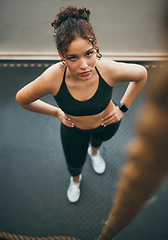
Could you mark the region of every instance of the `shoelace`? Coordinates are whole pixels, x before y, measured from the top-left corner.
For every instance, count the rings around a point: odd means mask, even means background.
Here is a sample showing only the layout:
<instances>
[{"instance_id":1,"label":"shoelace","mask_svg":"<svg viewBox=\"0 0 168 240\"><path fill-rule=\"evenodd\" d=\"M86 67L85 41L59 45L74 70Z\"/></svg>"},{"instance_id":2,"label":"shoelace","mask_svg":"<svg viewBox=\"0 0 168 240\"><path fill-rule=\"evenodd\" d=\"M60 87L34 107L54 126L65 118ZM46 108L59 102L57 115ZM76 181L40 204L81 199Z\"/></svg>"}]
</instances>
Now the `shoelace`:
<instances>
[{"instance_id":1,"label":"shoelace","mask_svg":"<svg viewBox=\"0 0 168 240\"><path fill-rule=\"evenodd\" d=\"M75 195L79 193L79 190L78 185L77 185L74 183L72 183L71 187L71 191L73 195Z\"/></svg>"},{"instance_id":2,"label":"shoelace","mask_svg":"<svg viewBox=\"0 0 168 240\"><path fill-rule=\"evenodd\" d=\"M94 164L97 166L101 165L102 161L100 157L101 156L93 156L95 157L91 156L93 157Z\"/></svg>"}]
</instances>

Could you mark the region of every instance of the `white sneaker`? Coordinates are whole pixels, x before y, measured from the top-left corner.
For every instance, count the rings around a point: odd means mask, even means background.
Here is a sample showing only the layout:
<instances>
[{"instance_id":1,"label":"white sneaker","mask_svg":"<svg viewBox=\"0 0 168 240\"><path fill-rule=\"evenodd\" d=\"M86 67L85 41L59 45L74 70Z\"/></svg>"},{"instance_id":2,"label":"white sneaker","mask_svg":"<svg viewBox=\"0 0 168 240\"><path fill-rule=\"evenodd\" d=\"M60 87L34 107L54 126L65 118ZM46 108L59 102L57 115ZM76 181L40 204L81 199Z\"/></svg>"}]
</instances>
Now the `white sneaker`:
<instances>
[{"instance_id":1,"label":"white sneaker","mask_svg":"<svg viewBox=\"0 0 168 240\"><path fill-rule=\"evenodd\" d=\"M93 168L96 173L100 174L104 173L105 169L106 169L106 165L104 160L101 156L99 150L96 155L92 156L94 155L91 155L91 148L89 145L88 152L89 156L90 156Z\"/></svg>"},{"instance_id":2,"label":"white sneaker","mask_svg":"<svg viewBox=\"0 0 168 240\"><path fill-rule=\"evenodd\" d=\"M67 191L67 197L70 202L73 203L77 202L80 196L80 190L79 186L80 188L80 183L82 179L82 175L80 173L80 181L79 183L75 183L73 180L73 177L70 177L70 184Z\"/></svg>"}]
</instances>

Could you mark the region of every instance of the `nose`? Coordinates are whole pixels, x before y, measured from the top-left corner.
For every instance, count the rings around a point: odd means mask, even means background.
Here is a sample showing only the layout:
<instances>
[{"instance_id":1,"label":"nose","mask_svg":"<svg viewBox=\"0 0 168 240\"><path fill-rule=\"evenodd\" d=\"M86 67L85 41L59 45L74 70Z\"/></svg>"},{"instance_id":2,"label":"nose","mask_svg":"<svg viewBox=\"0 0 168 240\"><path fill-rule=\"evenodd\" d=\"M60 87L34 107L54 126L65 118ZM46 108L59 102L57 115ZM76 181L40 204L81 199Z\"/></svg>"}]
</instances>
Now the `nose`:
<instances>
[{"instance_id":1,"label":"nose","mask_svg":"<svg viewBox=\"0 0 168 240\"><path fill-rule=\"evenodd\" d=\"M86 69L88 67L87 60L85 59L81 59L80 66L81 69Z\"/></svg>"}]
</instances>

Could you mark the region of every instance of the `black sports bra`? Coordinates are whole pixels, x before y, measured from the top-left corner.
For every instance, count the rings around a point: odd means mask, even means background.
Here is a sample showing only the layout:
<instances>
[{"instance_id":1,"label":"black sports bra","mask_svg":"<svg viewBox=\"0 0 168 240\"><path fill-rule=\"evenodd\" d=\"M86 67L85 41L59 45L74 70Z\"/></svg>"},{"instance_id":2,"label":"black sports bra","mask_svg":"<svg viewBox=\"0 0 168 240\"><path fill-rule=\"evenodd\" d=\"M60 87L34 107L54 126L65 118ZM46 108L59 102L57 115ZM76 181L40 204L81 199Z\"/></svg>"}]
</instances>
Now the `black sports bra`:
<instances>
[{"instance_id":1,"label":"black sports bra","mask_svg":"<svg viewBox=\"0 0 168 240\"><path fill-rule=\"evenodd\" d=\"M113 87L107 84L101 76L97 68L95 67L96 70L99 76L99 84L97 90L93 96L89 99L84 101L80 101L74 98L69 91L66 84L65 80L67 67L66 66L65 70L62 83L58 92L54 97L58 105L62 110L64 112L67 114L74 116L89 116L98 114L105 110L109 104L110 100L111 100Z\"/></svg>"}]
</instances>

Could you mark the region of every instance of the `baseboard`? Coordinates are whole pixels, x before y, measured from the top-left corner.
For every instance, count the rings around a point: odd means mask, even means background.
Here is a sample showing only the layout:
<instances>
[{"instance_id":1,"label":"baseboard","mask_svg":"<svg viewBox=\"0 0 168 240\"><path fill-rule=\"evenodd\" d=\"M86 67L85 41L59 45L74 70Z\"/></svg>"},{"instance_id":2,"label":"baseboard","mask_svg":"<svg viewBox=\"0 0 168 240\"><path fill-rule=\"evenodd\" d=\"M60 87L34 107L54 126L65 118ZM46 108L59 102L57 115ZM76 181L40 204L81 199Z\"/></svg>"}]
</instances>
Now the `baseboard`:
<instances>
[{"instance_id":1,"label":"baseboard","mask_svg":"<svg viewBox=\"0 0 168 240\"><path fill-rule=\"evenodd\" d=\"M102 52L103 57L105 58L112 59L118 61L168 61L168 54L158 53L118 53L106 52ZM60 58L58 54L50 52L0 52L0 60L56 60L56 61L60 60Z\"/></svg>"}]
</instances>

